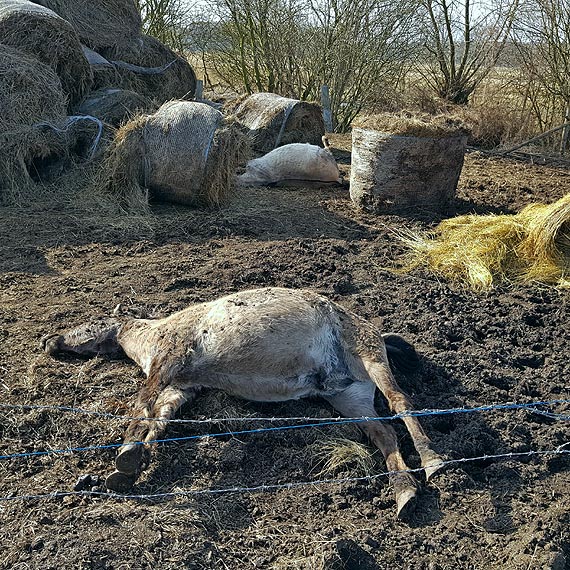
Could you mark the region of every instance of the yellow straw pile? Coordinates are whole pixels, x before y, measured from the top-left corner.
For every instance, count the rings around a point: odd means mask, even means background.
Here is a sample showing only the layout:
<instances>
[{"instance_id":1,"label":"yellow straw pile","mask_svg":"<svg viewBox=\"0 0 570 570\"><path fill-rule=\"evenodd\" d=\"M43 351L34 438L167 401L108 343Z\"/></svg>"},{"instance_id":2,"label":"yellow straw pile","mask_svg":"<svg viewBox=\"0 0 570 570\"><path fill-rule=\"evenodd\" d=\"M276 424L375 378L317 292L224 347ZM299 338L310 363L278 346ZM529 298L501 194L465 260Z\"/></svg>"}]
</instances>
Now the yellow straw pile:
<instances>
[{"instance_id":1,"label":"yellow straw pile","mask_svg":"<svg viewBox=\"0 0 570 570\"><path fill-rule=\"evenodd\" d=\"M478 291L487 291L499 282L521 282L526 283L534 281L551 284L561 287L570 287L570 193L556 202L548 205L536 204L529 205L516 215L465 215L445 220L427 235L414 234L403 239L410 249L409 260L403 269L407 271L420 266L426 266L437 275L452 281L463 283Z\"/></svg>"}]
</instances>

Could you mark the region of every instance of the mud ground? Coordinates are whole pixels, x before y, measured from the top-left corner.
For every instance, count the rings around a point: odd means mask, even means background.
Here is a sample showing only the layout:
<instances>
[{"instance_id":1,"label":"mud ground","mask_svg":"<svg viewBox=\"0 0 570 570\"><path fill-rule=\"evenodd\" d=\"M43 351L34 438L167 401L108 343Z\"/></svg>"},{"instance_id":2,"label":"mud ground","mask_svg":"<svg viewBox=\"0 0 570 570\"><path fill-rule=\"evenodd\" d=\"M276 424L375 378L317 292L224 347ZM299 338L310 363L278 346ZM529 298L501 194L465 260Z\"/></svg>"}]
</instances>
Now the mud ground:
<instances>
[{"instance_id":1,"label":"mud ground","mask_svg":"<svg viewBox=\"0 0 570 570\"><path fill-rule=\"evenodd\" d=\"M425 228L438 220L431 212L404 216L369 216L353 210L346 188L306 189L262 189L244 191L231 205L216 212L155 205L149 218L121 225L57 200L0 209L0 403L67 406L126 414L144 377L133 364L125 361L50 359L38 349L40 336L109 312L119 301L166 313L231 292L262 286L306 287L324 294L387 330L401 333L416 345L423 361L419 374L397 378L418 408L443 408L570 398L570 359L569 292L543 286L503 286L483 296L445 283L420 270L403 276L389 270L403 251L395 234L407 229ZM569 456L542 456L505 460L477 460L448 467L423 488L415 514L407 522L397 520L392 492L385 478L337 484L322 484L255 493L207 494L155 501L76 497L0 501L0 568L178 569L365 570L390 568L437 569L570 569ZM304 482L325 477L350 478L382 472L386 467L376 452L372 473L355 460L323 476L322 444L344 437L367 444L354 425L282 432L216 437L157 447L153 464L133 491L139 494ZM425 417L423 424L439 450L450 459L557 448L570 442L569 423L524 410ZM468 155L454 208L456 213L512 212L533 201L552 201L570 191L568 170ZM0 410L0 455L120 442L125 422L63 412ZM81 473L107 474L115 451L105 450L0 461L0 498L69 491ZM333 413L326 403L314 400L275 404L251 404L213 391L180 411L181 418L280 416L327 416ZM173 425L167 433L173 437L247 429L263 424L221 422L211 425ZM408 465L418 467L418 459L403 425L396 426ZM337 152L344 171L348 173L349 153ZM388 413L379 399L379 414ZM554 410L568 413L568 405Z\"/></svg>"}]
</instances>

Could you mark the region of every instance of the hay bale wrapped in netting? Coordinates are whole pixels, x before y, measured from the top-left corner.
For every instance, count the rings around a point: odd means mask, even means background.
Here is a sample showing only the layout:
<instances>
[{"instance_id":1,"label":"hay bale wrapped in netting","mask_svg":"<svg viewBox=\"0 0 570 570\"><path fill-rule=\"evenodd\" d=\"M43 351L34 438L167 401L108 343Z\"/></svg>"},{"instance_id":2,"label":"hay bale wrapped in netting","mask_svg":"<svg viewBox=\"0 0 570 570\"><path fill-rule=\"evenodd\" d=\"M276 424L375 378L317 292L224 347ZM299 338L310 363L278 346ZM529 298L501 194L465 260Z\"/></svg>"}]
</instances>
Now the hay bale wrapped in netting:
<instances>
[{"instance_id":1,"label":"hay bale wrapped in netting","mask_svg":"<svg viewBox=\"0 0 570 570\"><path fill-rule=\"evenodd\" d=\"M554 203L546 205L538 204L529 205L516 215L464 215L442 221L433 231L426 235L413 234L403 240L411 249L406 270L425 265L437 275L456 282L465 283L474 290L483 291L491 289L495 284L503 282L527 282L536 281L570 287L570 193Z\"/></svg>"},{"instance_id":2,"label":"hay bale wrapped in netting","mask_svg":"<svg viewBox=\"0 0 570 570\"><path fill-rule=\"evenodd\" d=\"M143 35L129 43L102 51L102 55L113 64L121 80L117 85L125 89L133 90L154 101L159 105L173 99L193 99L196 87L196 74L186 59L177 54L158 40L150 36Z\"/></svg>"},{"instance_id":3,"label":"hay bale wrapped in netting","mask_svg":"<svg viewBox=\"0 0 570 570\"><path fill-rule=\"evenodd\" d=\"M141 15L136 0L34 0L34 3L44 6L52 10L69 22L76 30L82 42L90 48L98 51L132 41L141 33L142 27Z\"/></svg>"},{"instance_id":4,"label":"hay bale wrapped in netting","mask_svg":"<svg viewBox=\"0 0 570 570\"><path fill-rule=\"evenodd\" d=\"M66 116L66 99L59 79L55 72L48 66L14 48L0 44L0 200L4 200L29 184L31 180L28 166L59 149L58 142L52 133L46 133L34 126L41 122L49 122L55 124L63 124Z\"/></svg>"},{"instance_id":5,"label":"hay bale wrapped in netting","mask_svg":"<svg viewBox=\"0 0 570 570\"><path fill-rule=\"evenodd\" d=\"M119 129L104 167L105 177L103 184L108 191L119 197L126 208L132 210L145 209L149 197L161 201L173 202L189 205L218 205L226 200L234 184L236 169L247 161L249 148L247 138L236 124L225 121L221 113L206 104L195 102L172 101L161 106L155 114L137 117Z\"/></svg>"},{"instance_id":6,"label":"hay bale wrapped in netting","mask_svg":"<svg viewBox=\"0 0 570 570\"><path fill-rule=\"evenodd\" d=\"M0 132L6 132L25 126L29 126L41 121L53 121L58 122L66 117L66 99L59 78L52 68L42 63L34 57L28 55L17 49L0 43Z\"/></svg>"},{"instance_id":7,"label":"hay bale wrapped in netting","mask_svg":"<svg viewBox=\"0 0 570 570\"><path fill-rule=\"evenodd\" d=\"M102 122L93 117L77 116L69 116L57 123L47 121L23 127L8 133L0 133L0 202L7 203L16 202L27 193L30 197L37 190L36 183L49 183L56 179L68 169L78 162L90 161L100 155L103 147L102 143L105 132Z\"/></svg>"},{"instance_id":8,"label":"hay bale wrapped in netting","mask_svg":"<svg viewBox=\"0 0 570 570\"><path fill-rule=\"evenodd\" d=\"M77 34L68 22L49 9L24 0L3 0L0 4L0 43L14 47L38 59L50 67L57 73L70 108L82 99L85 93L90 89L93 79L89 64L83 53Z\"/></svg>"},{"instance_id":9,"label":"hay bale wrapped in netting","mask_svg":"<svg viewBox=\"0 0 570 570\"><path fill-rule=\"evenodd\" d=\"M82 46L84 54L90 66L93 76L93 81L92 90L97 90L112 87L116 87L120 84L121 79L114 65L107 60L102 56L96 52L85 46Z\"/></svg>"},{"instance_id":10,"label":"hay bale wrapped in netting","mask_svg":"<svg viewBox=\"0 0 570 570\"><path fill-rule=\"evenodd\" d=\"M116 89L101 89L90 93L78 108L77 113L80 115L88 115L96 117L111 126L118 127L136 115L142 113L147 113L155 109L152 103L141 95L130 90Z\"/></svg>"},{"instance_id":11,"label":"hay bale wrapped in netting","mask_svg":"<svg viewBox=\"0 0 570 570\"><path fill-rule=\"evenodd\" d=\"M350 188L350 195L354 203L361 208L377 212L399 211L419 208L434 211L445 211L454 198L464 159L467 141L467 132L460 122L450 117L442 116L417 117L400 114L382 114L359 119L354 122L352 132L352 150Z\"/></svg>"},{"instance_id":12,"label":"hay bale wrapped in netting","mask_svg":"<svg viewBox=\"0 0 570 570\"><path fill-rule=\"evenodd\" d=\"M282 145L293 143L308 143L320 146L325 130L322 112L320 105L287 98L271 93L257 93L249 96L230 109L235 115L237 121L250 131L253 147L258 152L264 154Z\"/></svg>"}]
</instances>

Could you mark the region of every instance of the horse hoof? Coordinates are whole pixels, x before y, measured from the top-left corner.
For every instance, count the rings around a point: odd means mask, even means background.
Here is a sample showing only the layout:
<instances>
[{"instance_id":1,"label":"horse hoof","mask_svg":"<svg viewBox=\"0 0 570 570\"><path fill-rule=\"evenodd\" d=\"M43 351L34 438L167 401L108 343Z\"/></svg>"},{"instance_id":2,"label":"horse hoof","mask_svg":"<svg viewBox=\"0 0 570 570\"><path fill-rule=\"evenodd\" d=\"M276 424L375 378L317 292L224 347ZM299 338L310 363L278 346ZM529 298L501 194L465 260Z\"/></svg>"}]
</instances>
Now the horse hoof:
<instances>
[{"instance_id":1,"label":"horse hoof","mask_svg":"<svg viewBox=\"0 0 570 570\"><path fill-rule=\"evenodd\" d=\"M422 466L424 470L427 482L429 482L433 475L437 472L443 467L445 463L443 459L438 456L437 458L433 458L428 461Z\"/></svg>"},{"instance_id":2,"label":"horse hoof","mask_svg":"<svg viewBox=\"0 0 570 570\"><path fill-rule=\"evenodd\" d=\"M115 466L117 470L125 474L132 475L139 473L148 466L148 452L143 444L128 444L128 445L121 447L115 460Z\"/></svg>"},{"instance_id":3,"label":"horse hoof","mask_svg":"<svg viewBox=\"0 0 570 570\"><path fill-rule=\"evenodd\" d=\"M129 491L133 486L137 478L136 475L131 474L127 474L119 471L115 471L110 474L106 477L105 484L106 488L110 490L115 492L122 493Z\"/></svg>"},{"instance_id":4,"label":"horse hoof","mask_svg":"<svg viewBox=\"0 0 570 570\"><path fill-rule=\"evenodd\" d=\"M417 502L417 493L416 489L411 488L402 491L398 494L396 498L397 508L397 518L401 520L406 520L412 515L415 510Z\"/></svg>"}]
</instances>

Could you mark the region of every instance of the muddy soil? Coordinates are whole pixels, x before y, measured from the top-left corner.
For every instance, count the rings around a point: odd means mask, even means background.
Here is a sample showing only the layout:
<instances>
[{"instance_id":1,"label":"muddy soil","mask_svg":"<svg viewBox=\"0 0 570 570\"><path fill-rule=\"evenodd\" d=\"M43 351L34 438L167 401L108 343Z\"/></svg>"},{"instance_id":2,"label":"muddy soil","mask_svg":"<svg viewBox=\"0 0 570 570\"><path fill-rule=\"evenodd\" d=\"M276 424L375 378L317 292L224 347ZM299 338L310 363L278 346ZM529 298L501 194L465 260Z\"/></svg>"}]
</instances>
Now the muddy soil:
<instances>
[{"instance_id":1,"label":"muddy soil","mask_svg":"<svg viewBox=\"0 0 570 570\"><path fill-rule=\"evenodd\" d=\"M353 210L346 188L308 189L262 189L248 190L222 211L193 210L157 205L148 221L126 228L98 220L63 202L0 210L0 402L7 404L62 405L114 413L127 413L144 376L129 361L50 359L38 347L41 336L111 311L118 302L135 305L163 314L234 291L263 286L306 287L324 294L389 331L399 332L416 345L423 363L418 374L397 377L417 408L449 408L570 398L570 348L569 292L539 285L501 287L488 294L475 294L420 271L402 275L389 269L403 252L396 233L426 227L438 220L429 212L404 217L366 215ZM437 569L570 569L570 458L558 454L469 461L451 465L423 487L416 511L408 521L397 520L392 490L384 477L256 492L188 495L170 499L136 500L76 496L0 501L0 568L180 569L365 570L390 568ZM217 437L161 445L155 449L154 462L132 491L137 494L274 485L328 478L353 478L381 473L386 467L376 452L372 472L356 459L324 473L323 444L345 438L368 444L354 425L310 429ZM446 459L457 459L558 448L570 442L569 422L522 410L498 411L423 417L424 427ZM570 192L570 174L565 170L469 155L461 179L454 212L511 212L533 201L550 201ZM0 454L120 443L125 422L61 411L0 409ZM0 498L70 491L81 474L105 475L111 470L114 449L0 460ZM335 415L325 402L312 400L273 404L248 403L213 391L181 409L180 418ZM212 425L174 424L167 433L171 437L244 430L267 424L220 421ZM407 464L418 468L418 459L404 426L394 421ZM338 152L346 174L349 154ZM379 397L378 413L389 413ZM552 408L568 414L568 405Z\"/></svg>"}]
</instances>

